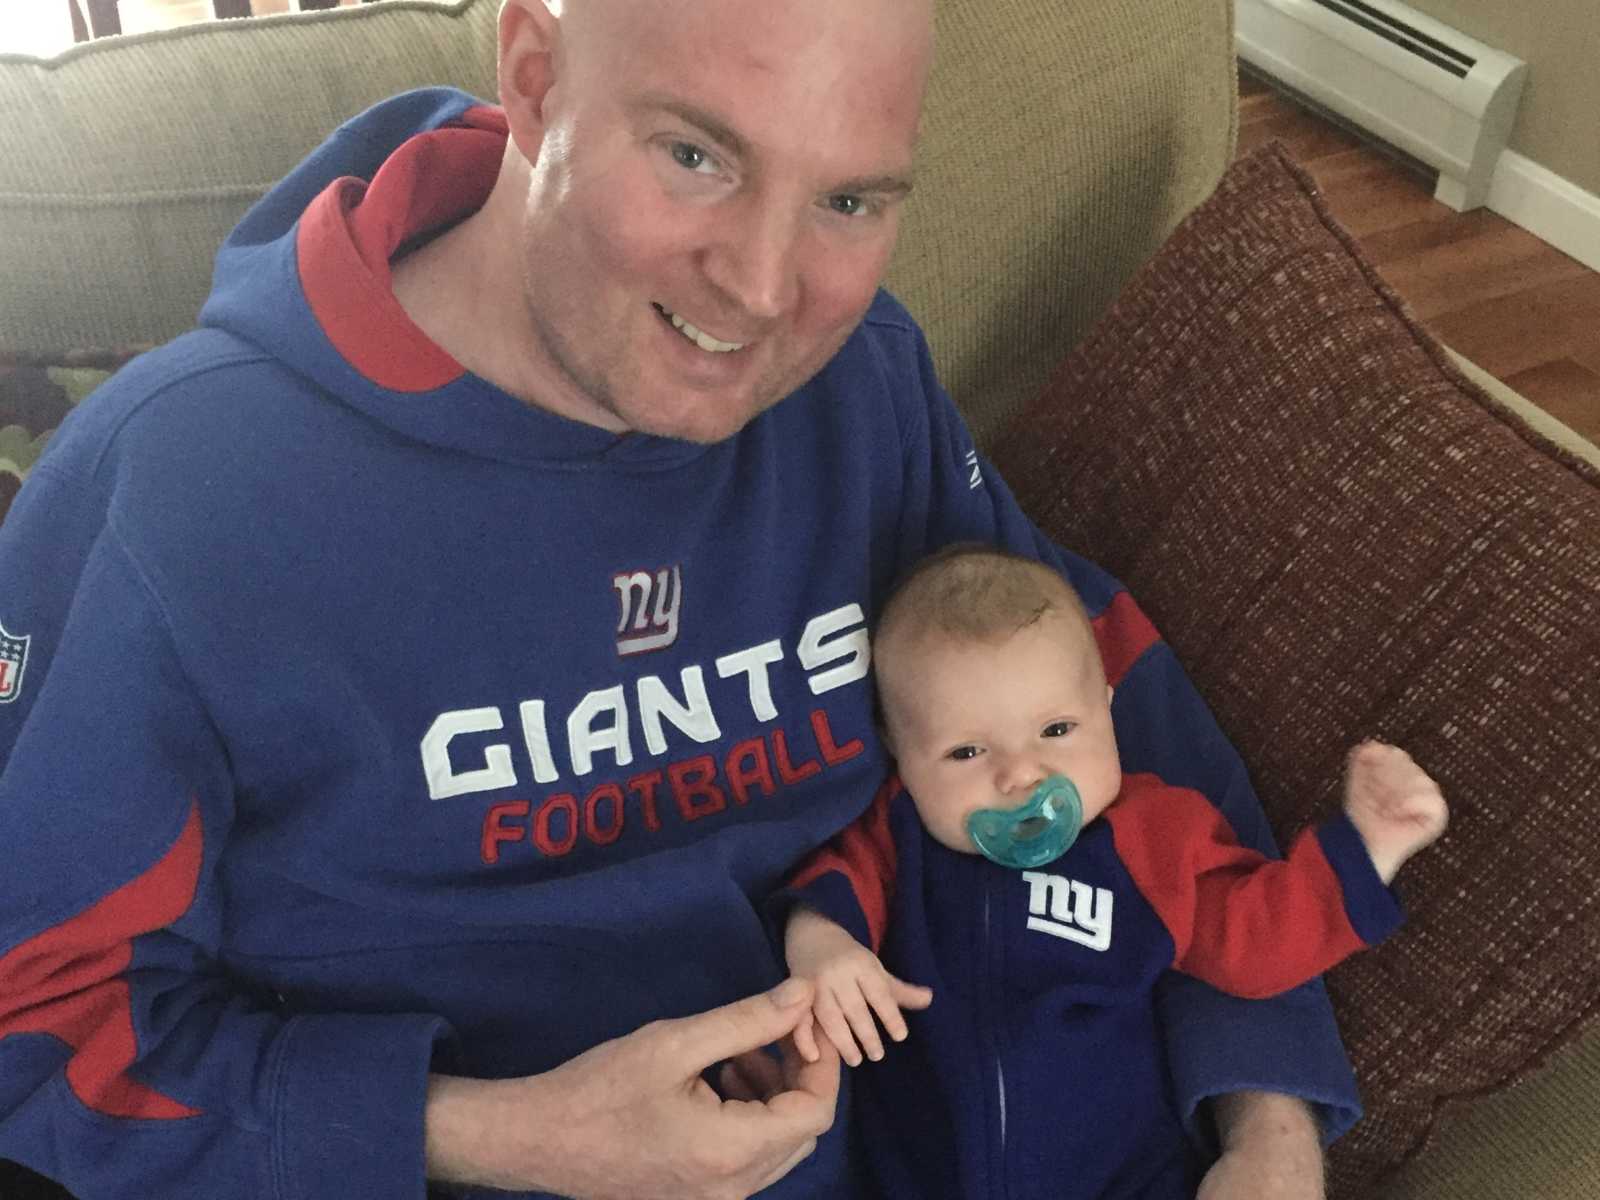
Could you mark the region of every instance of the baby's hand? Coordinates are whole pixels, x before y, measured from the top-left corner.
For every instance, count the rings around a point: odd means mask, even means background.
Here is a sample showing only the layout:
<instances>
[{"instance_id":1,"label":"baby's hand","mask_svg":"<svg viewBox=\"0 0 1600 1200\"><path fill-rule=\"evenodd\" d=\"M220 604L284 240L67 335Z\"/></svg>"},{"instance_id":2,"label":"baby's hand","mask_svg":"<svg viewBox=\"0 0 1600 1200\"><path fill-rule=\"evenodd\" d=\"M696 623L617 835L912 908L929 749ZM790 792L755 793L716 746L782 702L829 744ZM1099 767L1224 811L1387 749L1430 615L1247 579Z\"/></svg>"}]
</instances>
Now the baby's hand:
<instances>
[{"instance_id":1,"label":"baby's hand","mask_svg":"<svg viewBox=\"0 0 1600 1200\"><path fill-rule=\"evenodd\" d=\"M900 1008L923 1009L933 1002L931 989L904 982L887 972L877 957L837 923L802 905L791 914L785 932L785 955L792 974L812 981L815 991L812 1014L794 1030L795 1046L807 1061L818 1061L814 1022L818 1024L849 1066L860 1066L863 1050L873 1061L881 1060L884 1054L873 1012L893 1040L902 1041L909 1035Z\"/></svg>"},{"instance_id":2,"label":"baby's hand","mask_svg":"<svg viewBox=\"0 0 1600 1200\"><path fill-rule=\"evenodd\" d=\"M1401 865L1440 836L1448 823L1448 808L1437 783L1403 750L1380 742L1368 741L1351 750L1347 765L1345 809L1362 838L1384 884L1390 884Z\"/></svg>"}]
</instances>

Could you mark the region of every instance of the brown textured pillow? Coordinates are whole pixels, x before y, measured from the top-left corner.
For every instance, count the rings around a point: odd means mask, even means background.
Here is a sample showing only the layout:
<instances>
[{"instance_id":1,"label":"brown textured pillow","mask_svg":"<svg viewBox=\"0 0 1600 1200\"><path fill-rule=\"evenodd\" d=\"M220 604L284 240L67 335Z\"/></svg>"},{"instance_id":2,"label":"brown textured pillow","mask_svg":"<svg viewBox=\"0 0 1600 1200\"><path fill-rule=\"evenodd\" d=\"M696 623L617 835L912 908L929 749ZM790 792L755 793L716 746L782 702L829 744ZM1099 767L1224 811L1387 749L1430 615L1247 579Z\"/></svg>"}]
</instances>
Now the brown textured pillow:
<instances>
[{"instance_id":1,"label":"brown textured pillow","mask_svg":"<svg viewBox=\"0 0 1600 1200\"><path fill-rule=\"evenodd\" d=\"M1248 763L1279 838L1337 807L1342 756L1353 741L1372 735L1403 743L1442 783L1453 805L1450 831L1400 874L1410 919L1395 939L1335 969L1327 981L1361 1085L1367 1116L1330 1152L1330 1195L1355 1200L1421 1147L1445 1102L1501 1088L1523 1077L1595 1014L1600 988L1600 472L1540 437L1485 397L1411 319L1324 208L1312 183L1274 146L1235 163L1212 198L1190 216L994 448L997 464L1045 531L1121 576L1168 638Z\"/></svg>"}]
</instances>

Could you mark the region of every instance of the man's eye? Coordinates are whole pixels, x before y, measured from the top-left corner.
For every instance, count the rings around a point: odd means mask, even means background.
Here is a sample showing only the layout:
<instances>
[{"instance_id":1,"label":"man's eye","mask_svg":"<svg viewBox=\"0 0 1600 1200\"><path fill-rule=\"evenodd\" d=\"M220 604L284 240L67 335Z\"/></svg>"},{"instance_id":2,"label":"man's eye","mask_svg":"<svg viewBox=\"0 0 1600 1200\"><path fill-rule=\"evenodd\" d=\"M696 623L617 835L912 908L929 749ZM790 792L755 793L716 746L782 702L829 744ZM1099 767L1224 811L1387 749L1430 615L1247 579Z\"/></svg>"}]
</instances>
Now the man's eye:
<instances>
[{"instance_id":1,"label":"man's eye","mask_svg":"<svg viewBox=\"0 0 1600 1200\"><path fill-rule=\"evenodd\" d=\"M835 212L845 216L857 216L867 211L867 202L862 196L847 194L840 194L829 197L828 205Z\"/></svg>"},{"instance_id":2,"label":"man's eye","mask_svg":"<svg viewBox=\"0 0 1600 1200\"><path fill-rule=\"evenodd\" d=\"M669 148L674 161L687 170L698 171L710 164L710 157L703 149L691 143L676 141L671 143Z\"/></svg>"},{"instance_id":3,"label":"man's eye","mask_svg":"<svg viewBox=\"0 0 1600 1200\"><path fill-rule=\"evenodd\" d=\"M963 745L955 748L948 752L947 757L959 761L969 760L978 756L980 752L978 747L971 745Z\"/></svg>"},{"instance_id":4,"label":"man's eye","mask_svg":"<svg viewBox=\"0 0 1600 1200\"><path fill-rule=\"evenodd\" d=\"M1047 725L1040 735L1047 738L1060 738L1068 735L1075 727L1072 722L1064 721L1058 721Z\"/></svg>"}]
</instances>

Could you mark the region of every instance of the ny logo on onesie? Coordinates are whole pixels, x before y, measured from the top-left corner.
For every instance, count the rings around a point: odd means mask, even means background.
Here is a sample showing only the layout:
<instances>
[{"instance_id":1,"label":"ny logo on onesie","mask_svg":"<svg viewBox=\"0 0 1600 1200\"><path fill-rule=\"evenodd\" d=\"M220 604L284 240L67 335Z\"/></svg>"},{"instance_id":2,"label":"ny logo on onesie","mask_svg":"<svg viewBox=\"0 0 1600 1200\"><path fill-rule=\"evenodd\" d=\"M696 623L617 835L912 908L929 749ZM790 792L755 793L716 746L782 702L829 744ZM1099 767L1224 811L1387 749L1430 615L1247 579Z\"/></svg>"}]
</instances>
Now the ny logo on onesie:
<instances>
[{"instance_id":1,"label":"ny logo on onesie","mask_svg":"<svg viewBox=\"0 0 1600 1200\"><path fill-rule=\"evenodd\" d=\"M19 696L31 637L10 634L0 623L0 703L9 703Z\"/></svg>"},{"instance_id":2,"label":"ny logo on onesie","mask_svg":"<svg viewBox=\"0 0 1600 1200\"><path fill-rule=\"evenodd\" d=\"M619 655L626 656L660 649L672 644L678 636L678 623L682 597L681 566L676 565L651 571L642 569L614 574L612 584L619 598L620 616L617 628L617 648Z\"/></svg>"},{"instance_id":3,"label":"ny logo on onesie","mask_svg":"<svg viewBox=\"0 0 1600 1200\"><path fill-rule=\"evenodd\" d=\"M1072 941L1097 951L1105 951L1111 946L1113 895L1107 888L1092 888L1086 884L1059 876L1025 870L1021 876L1030 886L1028 929Z\"/></svg>"}]
</instances>

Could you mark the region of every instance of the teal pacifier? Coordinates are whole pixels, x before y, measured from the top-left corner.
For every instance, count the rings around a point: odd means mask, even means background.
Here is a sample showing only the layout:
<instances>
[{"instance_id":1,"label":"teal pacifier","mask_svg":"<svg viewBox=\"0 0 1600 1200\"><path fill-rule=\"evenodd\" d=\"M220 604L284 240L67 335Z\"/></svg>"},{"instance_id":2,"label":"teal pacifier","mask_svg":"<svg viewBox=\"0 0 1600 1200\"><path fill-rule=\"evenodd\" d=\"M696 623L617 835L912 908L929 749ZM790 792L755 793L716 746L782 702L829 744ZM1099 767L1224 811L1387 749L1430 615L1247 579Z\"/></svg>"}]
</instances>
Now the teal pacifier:
<instances>
[{"instance_id":1,"label":"teal pacifier","mask_svg":"<svg viewBox=\"0 0 1600 1200\"><path fill-rule=\"evenodd\" d=\"M1026 870L1042 866L1057 859L1069 849L1076 840L1082 824L1082 803L1078 790L1070 780L1060 774L1050 776L1038 785L1024 804L1010 809L989 808L975 811L966 819L967 830L977 848L985 857L1004 867Z\"/></svg>"}]
</instances>

